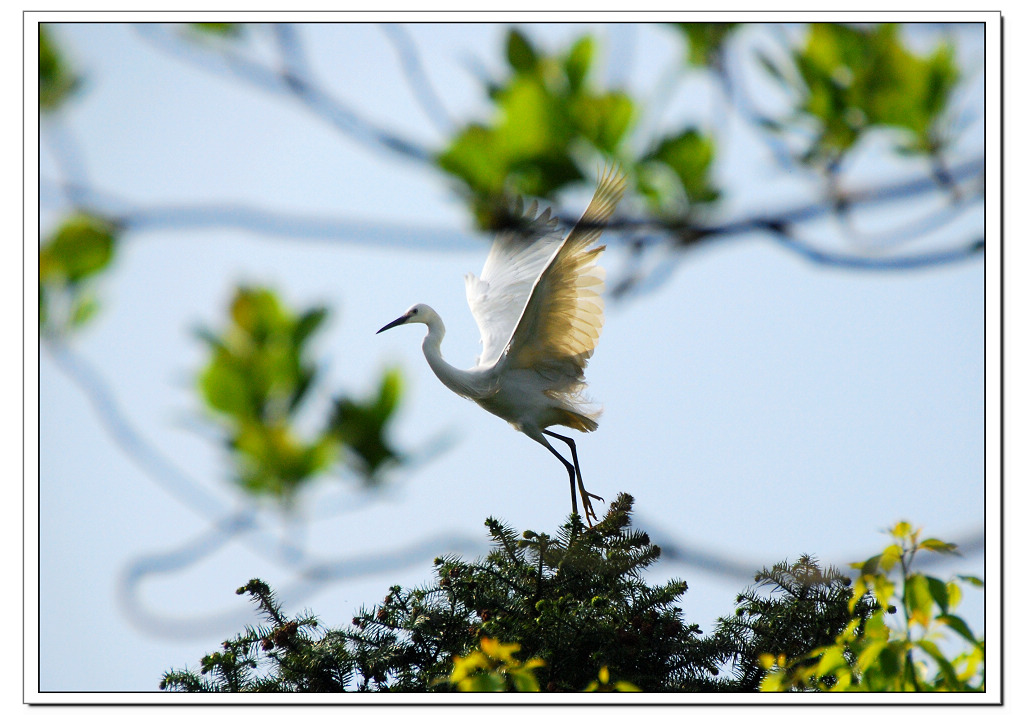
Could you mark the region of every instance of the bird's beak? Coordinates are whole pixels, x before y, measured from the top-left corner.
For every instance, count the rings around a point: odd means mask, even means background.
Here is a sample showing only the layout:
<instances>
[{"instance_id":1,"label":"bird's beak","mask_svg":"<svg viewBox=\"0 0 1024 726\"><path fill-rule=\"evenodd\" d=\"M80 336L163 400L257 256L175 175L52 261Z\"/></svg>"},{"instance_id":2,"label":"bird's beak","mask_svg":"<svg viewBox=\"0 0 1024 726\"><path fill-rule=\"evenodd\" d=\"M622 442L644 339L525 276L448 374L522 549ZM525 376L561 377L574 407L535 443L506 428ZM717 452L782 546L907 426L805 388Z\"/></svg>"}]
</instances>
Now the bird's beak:
<instances>
[{"instance_id":1,"label":"bird's beak","mask_svg":"<svg viewBox=\"0 0 1024 726\"><path fill-rule=\"evenodd\" d=\"M407 313L393 321L384 326L379 330L378 329L377 334L384 331L402 324L406 323L411 316L411 314Z\"/></svg>"}]
</instances>

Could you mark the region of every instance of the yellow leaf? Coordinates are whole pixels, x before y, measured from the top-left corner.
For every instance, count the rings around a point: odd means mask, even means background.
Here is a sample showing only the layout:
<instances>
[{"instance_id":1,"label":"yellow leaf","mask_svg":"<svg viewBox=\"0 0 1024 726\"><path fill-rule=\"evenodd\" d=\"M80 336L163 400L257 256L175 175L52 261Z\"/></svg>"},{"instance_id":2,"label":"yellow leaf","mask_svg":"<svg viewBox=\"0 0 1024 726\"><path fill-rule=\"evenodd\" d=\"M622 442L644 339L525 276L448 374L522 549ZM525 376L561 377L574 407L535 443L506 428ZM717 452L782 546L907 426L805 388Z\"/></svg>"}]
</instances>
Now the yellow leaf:
<instances>
[{"instance_id":1,"label":"yellow leaf","mask_svg":"<svg viewBox=\"0 0 1024 726\"><path fill-rule=\"evenodd\" d=\"M848 611L852 614L857 604L866 593L868 588L867 587L864 577L858 577L854 585L853 593L848 604Z\"/></svg>"},{"instance_id":2,"label":"yellow leaf","mask_svg":"<svg viewBox=\"0 0 1024 726\"><path fill-rule=\"evenodd\" d=\"M765 692L782 692L788 690L788 685L785 681L786 675L784 671L776 671L766 675L760 685L760 691Z\"/></svg>"},{"instance_id":3,"label":"yellow leaf","mask_svg":"<svg viewBox=\"0 0 1024 726\"><path fill-rule=\"evenodd\" d=\"M616 691L623 692L641 692L640 688L631 683L626 681L620 680L615 683L613 687Z\"/></svg>"},{"instance_id":4,"label":"yellow leaf","mask_svg":"<svg viewBox=\"0 0 1024 726\"><path fill-rule=\"evenodd\" d=\"M520 645L515 643L507 644L502 644L496 639L486 637L481 637L480 646L480 650L490 658L505 663L514 663L515 659L513 654L519 650Z\"/></svg>"},{"instance_id":5,"label":"yellow leaf","mask_svg":"<svg viewBox=\"0 0 1024 726\"><path fill-rule=\"evenodd\" d=\"M479 669L485 668L489 665L486 658L479 650L475 650L466 656L454 656L453 670L449 680L454 683L458 683L467 678L470 674Z\"/></svg>"},{"instance_id":6,"label":"yellow leaf","mask_svg":"<svg viewBox=\"0 0 1024 726\"><path fill-rule=\"evenodd\" d=\"M835 671L839 671L847 667L844 655L843 648L839 646L833 646L826 649L822 655L816 670L818 676L825 676Z\"/></svg>"},{"instance_id":7,"label":"yellow leaf","mask_svg":"<svg viewBox=\"0 0 1024 726\"><path fill-rule=\"evenodd\" d=\"M883 550L879 564L882 571L887 572L892 569L895 564L900 561L903 551L901 547L897 544L891 544Z\"/></svg>"},{"instance_id":8,"label":"yellow leaf","mask_svg":"<svg viewBox=\"0 0 1024 726\"><path fill-rule=\"evenodd\" d=\"M878 640L868 643L857 659L857 665L859 670L863 672L873 664L882 650L887 647L887 641Z\"/></svg>"},{"instance_id":9,"label":"yellow leaf","mask_svg":"<svg viewBox=\"0 0 1024 726\"><path fill-rule=\"evenodd\" d=\"M946 583L946 587L948 596L948 610L951 611L955 610L959 605L962 599L962 590L956 582L952 580Z\"/></svg>"}]
</instances>

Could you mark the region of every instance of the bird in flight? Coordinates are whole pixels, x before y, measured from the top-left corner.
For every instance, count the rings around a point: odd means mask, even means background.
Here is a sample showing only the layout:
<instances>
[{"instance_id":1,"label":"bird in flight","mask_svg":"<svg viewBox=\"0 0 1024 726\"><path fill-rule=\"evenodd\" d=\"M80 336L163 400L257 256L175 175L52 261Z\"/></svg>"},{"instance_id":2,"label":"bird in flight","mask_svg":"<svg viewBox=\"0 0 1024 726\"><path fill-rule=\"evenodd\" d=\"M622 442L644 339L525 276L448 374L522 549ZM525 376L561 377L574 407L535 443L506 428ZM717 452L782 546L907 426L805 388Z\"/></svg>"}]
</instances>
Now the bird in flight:
<instances>
[{"instance_id":1,"label":"bird in flight","mask_svg":"<svg viewBox=\"0 0 1024 726\"><path fill-rule=\"evenodd\" d=\"M585 398L584 368L595 349L603 323L604 270L595 263L605 246L593 247L623 194L626 177L613 166L602 173L593 198L580 220L563 240L556 228L558 219L551 216L550 207L538 215L535 201L524 214L521 197L515 205L513 222L496 237L480 276L466 274L467 301L481 333L483 349L474 367L463 371L445 361L439 349L446 330L440 316L426 304L414 304L402 316L382 327L378 333L407 323L424 323L428 330L421 346L427 361L438 379L455 393L473 401L545 447L564 464L569 476L573 513L578 515L576 493L578 488L589 527L597 518L590 499L604 500L584 488L574 439L550 430L555 424L584 432L595 431L600 410ZM554 448L546 435L567 443L572 457L571 463Z\"/></svg>"}]
</instances>

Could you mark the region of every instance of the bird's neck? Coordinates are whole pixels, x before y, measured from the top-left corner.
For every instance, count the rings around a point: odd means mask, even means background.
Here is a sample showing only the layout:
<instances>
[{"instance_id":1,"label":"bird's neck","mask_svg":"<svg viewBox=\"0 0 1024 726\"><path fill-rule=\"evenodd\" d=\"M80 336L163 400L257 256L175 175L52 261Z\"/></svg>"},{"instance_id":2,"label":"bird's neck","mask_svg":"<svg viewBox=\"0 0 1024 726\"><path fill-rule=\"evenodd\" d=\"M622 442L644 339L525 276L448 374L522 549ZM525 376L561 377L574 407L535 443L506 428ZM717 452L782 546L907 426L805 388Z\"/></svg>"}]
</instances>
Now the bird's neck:
<instances>
[{"instance_id":1,"label":"bird's neck","mask_svg":"<svg viewBox=\"0 0 1024 726\"><path fill-rule=\"evenodd\" d=\"M471 398L475 397L476 387L472 385L471 374L449 364L442 356L440 347L446 330L439 320L428 325L428 334L423 338L422 349L425 357L429 365L439 380L458 395Z\"/></svg>"}]
</instances>

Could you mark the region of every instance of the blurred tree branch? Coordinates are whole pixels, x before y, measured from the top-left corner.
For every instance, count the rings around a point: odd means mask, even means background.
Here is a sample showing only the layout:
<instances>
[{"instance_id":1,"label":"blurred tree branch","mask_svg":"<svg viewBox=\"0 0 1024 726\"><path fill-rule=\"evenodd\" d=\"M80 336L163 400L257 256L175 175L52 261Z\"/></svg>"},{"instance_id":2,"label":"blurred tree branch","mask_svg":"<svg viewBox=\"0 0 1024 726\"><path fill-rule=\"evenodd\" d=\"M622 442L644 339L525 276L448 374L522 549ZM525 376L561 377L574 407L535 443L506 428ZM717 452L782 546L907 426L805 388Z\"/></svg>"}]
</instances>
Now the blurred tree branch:
<instances>
[{"instance_id":1,"label":"blurred tree branch","mask_svg":"<svg viewBox=\"0 0 1024 726\"><path fill-rule=\"evenodd\" d=\"M937 192L948 191L945 205L895 229L863 236L888 239L899 246L934 232L983 201L983 157L948 163L945 141L932 151L929 171L899 179L857 183L842 189L838 161L825 165L826 192L824 200L753 214L734 213L732 218L709 222L698 205L682 216L622 216L611 223L633 256L629 268L612 287L618 296L651 288L642 279L650 272L638 261L650 250L666 245L679 254L715 242L758 234L814 264L857 270L907 270L964 261L983 251L982 232L958 243L897 256L878 243L844 251L815 241L798 230L796 225L834 217L842 223L865 209L926 199ZM238 39L242 30L213 29L226 40L215 43L184 26L142 24L134 26L139 35L155 48L212 73L224 74L258 90L292 98L346 135L374 150L389 151L432 167L438 153L367 120L346 103L331 95L314 77L298 28L290 24L271 24L273 58L261 59L259 53L243 54ZM462 247L468 243L465 234L392 227L386 223L277 213L237 204L202 204L144 208L94 189L85 181L66 132L62 153L55 144L55 156L65 160L65 180L44 182L44 187L60 186L62 203L87 208L134 231L230 227L270 236L382 244L415 240L415 246ZM780 124L767 112L754 108L741 77L734 40L739 26L712 33L700 24L681 24L690 46L689 70L699 72L702 64L718 79L739 118L755 129L777 128ZM452 131L453 121L429 82L409 33L401 25L385 24L380 27L397 52L409 88L423 111L438 129ZM511 34L509 54L515 78L529 78L534 68L550 62L521 35ZM815 168L799 161L790 141L778 133L762 132L756 137L768 143L782 172L800 170L814 178ZM753 50L762 65L799 88L795 70L785 70L779 57L798 40L792 31L777 37L773 52ZM592 48L578 44L564 62L570 83L584 89ZM491 94L500 93L499 81L489 81ZM843 148L835 158L841 160L847 155ZM603 153L620 154L612 146Z\"/></svg>"}]
</instances>

